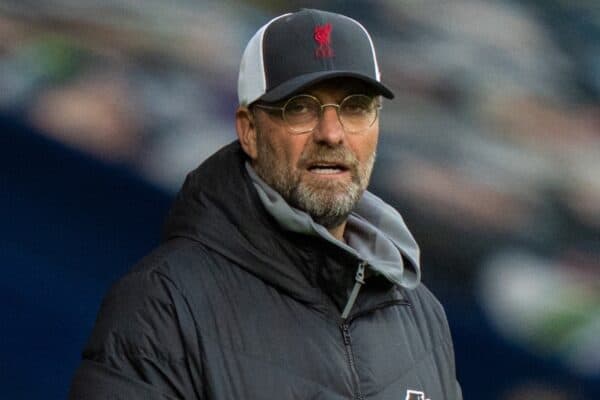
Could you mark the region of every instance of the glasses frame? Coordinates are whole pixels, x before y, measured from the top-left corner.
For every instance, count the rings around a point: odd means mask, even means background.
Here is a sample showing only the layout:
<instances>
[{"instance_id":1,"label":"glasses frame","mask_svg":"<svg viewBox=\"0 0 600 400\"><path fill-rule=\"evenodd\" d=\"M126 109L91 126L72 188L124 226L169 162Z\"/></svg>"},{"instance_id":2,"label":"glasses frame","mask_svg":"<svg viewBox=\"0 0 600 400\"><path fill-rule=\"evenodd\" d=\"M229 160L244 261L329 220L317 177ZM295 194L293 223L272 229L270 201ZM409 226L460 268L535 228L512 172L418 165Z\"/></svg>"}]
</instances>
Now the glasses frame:
<instances>
[{"instance_id":1,"label":"glasses frame","mask_svg":"<svg viewBox=\"0 0 600 400\"><path fill-rule=\"evenodd\" d=\"M363 94L354 93L345 97L338 103L330 103L322 104L318 98L309 94L302 94L296 95L290 98L280 107L257 103L252 106L268 110L280 111L280 118L285 122L286 126L290 132L295 135L299 135L312 132L317 126L322 117L324 108L330 106L336 108L337 119L346 132L353 134L358 134L365 131L371 127L379 117L379 112L382 108L382 104L376 100L378 96L370 96ZM355 96L360 96L368 98L373 102L376 102L375 106L375 115L370 124L363 129L356 131L348 130L344 124L340 115L340 110L345 101ZM320 107L319 113L314 125L312 128L305 130L294 130L289 122L285 117L285 110L289 103L301 97L308 97L315 101Z\"/></svg>"}]
</instances>

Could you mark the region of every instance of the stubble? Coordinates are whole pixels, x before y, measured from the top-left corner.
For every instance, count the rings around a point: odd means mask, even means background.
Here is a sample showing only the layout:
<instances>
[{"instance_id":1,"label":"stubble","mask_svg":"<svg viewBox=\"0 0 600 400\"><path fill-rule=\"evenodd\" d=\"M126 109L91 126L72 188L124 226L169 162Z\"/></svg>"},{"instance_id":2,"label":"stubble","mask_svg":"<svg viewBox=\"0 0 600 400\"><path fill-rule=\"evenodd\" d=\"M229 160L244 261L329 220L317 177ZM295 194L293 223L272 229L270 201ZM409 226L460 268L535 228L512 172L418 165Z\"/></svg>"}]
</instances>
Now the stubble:
<instances>
[{"instance_id":1,"label":"stubble","mask_svg":"<svg viewBox=\"0 0 600 400\"><path fill-rule=\"evenodd\" d=\"M332 147L328 145L309 142L294 170L289 169L283 162L277 158L277 150L268 139L258 132L257 137L257 158L253 166L258 175L284 198L291 206L307 212L318 223L328 229L335 228L344 222L357 204L368 185L375 160L375 151L369 158L362 167L354 154L347 148L342 146ZM306 166L315 161L322 161L345 164L349 169L351 180L344 181L321 179L307 175Z\"/></svg>"}]
</instances>

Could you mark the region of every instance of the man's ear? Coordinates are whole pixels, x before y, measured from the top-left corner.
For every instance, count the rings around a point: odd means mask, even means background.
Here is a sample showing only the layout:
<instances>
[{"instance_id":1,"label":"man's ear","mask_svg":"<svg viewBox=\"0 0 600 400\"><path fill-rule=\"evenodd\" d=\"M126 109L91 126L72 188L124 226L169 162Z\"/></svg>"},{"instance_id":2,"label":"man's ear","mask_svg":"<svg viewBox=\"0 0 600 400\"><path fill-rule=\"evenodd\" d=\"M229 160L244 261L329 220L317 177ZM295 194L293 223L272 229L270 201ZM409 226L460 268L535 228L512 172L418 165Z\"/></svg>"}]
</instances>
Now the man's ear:
<instances>
[{"instance_id":1,"label":"man's ear","mask_svg":"<svg viewBox=\"0 0 600 400\"><path fill-rule=\"evenodd\" d=\"M255 160L257 156L257 152L256 135L257 135L255 122L254 120L254 116L247 107L239 107L236 112L236 130L241 146L246 154L250 157L251 160Z\"/></svg>"}]
</instances>

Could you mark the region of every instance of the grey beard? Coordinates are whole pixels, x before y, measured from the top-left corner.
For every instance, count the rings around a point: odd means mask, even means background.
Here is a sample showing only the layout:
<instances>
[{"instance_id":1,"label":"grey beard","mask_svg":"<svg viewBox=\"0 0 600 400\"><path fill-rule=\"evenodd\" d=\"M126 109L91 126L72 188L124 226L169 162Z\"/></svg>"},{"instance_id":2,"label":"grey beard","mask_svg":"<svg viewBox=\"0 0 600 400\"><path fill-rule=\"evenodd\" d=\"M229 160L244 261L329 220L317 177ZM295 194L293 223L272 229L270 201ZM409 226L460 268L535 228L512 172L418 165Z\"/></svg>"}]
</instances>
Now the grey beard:
<instances>
[{"instance_id":1,"label":"grey beard","mask_svg":"<svg viewBox=\"0 0 600 400\"><path fill-rule=\"evenodd\" d=\"M329 188L314 188L300 182L299 184L292 189L288 196L283 196L289 204L306 212L312 217L314 221L328 229L334 228L342 224L347 218L352 211L362 195L363 190L357 182L352 182L345 184L343 188L334 188L342 191L342 195L331 196L332 192L338 192Z\"/></svg>"},{"instance_id":2,"label":"grey beard","mask_svg":"<svg viewBox=\"0 0 600 400\"><path fill-rule=\"evenodd\" d=\"M258 140L258 158L253 166L258 175L284 198L289 205L304 211L312 217L314 221L329 229L340 226L347 218L357 204L368 184L375 159L375 153L369 158L363 168L358 167L358 162L354 162L352 181L345 183L324 183L319 185L315 182L311 185L301 179L300 175L293 175L290 171L281 169L273 155L275 151L267 141ZM328 152L340 152L344 153L344 149L329 149Z\"/></svg>"}]
</instances>

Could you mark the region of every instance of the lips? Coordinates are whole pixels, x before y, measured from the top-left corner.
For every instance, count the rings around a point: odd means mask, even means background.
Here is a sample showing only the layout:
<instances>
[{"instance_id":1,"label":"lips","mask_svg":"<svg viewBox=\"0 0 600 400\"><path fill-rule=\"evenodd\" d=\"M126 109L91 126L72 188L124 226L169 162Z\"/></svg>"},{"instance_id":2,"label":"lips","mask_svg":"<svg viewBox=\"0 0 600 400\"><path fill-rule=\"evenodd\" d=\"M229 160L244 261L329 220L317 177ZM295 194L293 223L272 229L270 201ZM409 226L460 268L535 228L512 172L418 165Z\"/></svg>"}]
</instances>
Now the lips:
<instances>
[{"instance_id":1,"label":"lips","mask_svg":"<svg viewBox=\"0 0 600 400\"><path fill-rule=\"evenodd\" d=\"M310 172L318 174L332 174L341 173L349 170L349 167L343 163L333 162L317 161L309 163L308 168L307 168Z\"/></svg>"}]
</instances>

